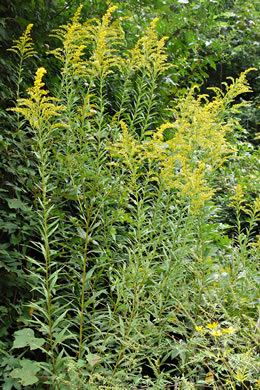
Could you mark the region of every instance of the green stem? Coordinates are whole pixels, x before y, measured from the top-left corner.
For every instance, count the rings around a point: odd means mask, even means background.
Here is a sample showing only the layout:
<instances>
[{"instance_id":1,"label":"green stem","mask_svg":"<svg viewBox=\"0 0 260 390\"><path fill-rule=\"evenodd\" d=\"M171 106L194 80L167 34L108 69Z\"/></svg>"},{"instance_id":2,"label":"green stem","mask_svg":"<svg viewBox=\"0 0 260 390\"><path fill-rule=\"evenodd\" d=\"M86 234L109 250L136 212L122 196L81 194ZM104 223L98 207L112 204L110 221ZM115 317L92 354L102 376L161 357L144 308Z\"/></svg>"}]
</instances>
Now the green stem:
<instances>
[{"instance_id":1,"label":"green stem","mask_svg":"<svg viewBox=\"0 0 260 390\"><path fill-rule=\"evenodd\" d=\"M39 133L39 144L40 154L39 152L41 166L40 171L41 178L42 184L42 198L43 216L42 214L43 222L43 233L45 265L45 279L47 295L47 300L46 301L48 317L49 338L48 342L51 352L51 357L53 372L55 376L55 380L57 388L59 390L59 385L56 376L57 376L56 367L56 361L55 357L54 348L52 324L52 303L50 287L50 272L51 261L49 241L48 226L48 213L49 203L47 197L47 187L46 176L47 178L46 169L46 152L44 148L44 141L42 138L42 130Z\"/></svg>"},{"instance_id":2,"label":"green stem","mask_svg":"<svg viewBox=\"0 0 260 390\"><path fill-rule=\"evenodd\" d=\"M103 75L101 74L100 78L99 93L99 101L100 99L99 108L99 115L97 123L98 127L97 134L97 172L99 172L101 167L102 146L102 141L101 143L102 136L101 131L102 133L102 128L104 120L103 116L104 114L105 108L104 95L103 91L104 83Z\"/></svg>"},{"instance_id":3,"label":"green stem","mask_svg":"<svg viewBox=\"0 0 260 390\"><path fill-rule=\"evenodd\" d=\"M125 103L127 98L127 94L129 82L130 73L128 74L127 74L123 85L121 98L120 100L120 104L118 112L118 116L117 123L119 123L121 119L122 115L126 109L125 110L124 105Z\"/></svg>"},{"instance_id":4,"label":"green stem","mask_svg":"<svg viewBox=\"0 0 260 390\"><path fill-rule=\"evenodd\" d=\"M137 310L138 292L137 293L138 285L136 285L134 293L134 296L132 308L129 321L128 324L124 337L122 344L122 346L119 352L119 354L112 373L112 378L113 378L116 372L118 366L124 354L126 348L125 343L130 331L131 325L134 318L135 314Z\"/></svg>"},{"instance_id":5,"label":"green stem","mask_svg":"<svg viewBox=\"0 0 260 390\"><path fill-rule=\"evenodd\" d=\"M133 133L134 133L136 120L137 120L139 110L142 104L142 97L144 93L143 91L145 86L144 77L144 72L141 78L140 83L137 87L138 96L135 102L135 108L130 121L129 126L129 131Z\"/></svg>"},{"instance_id":6,"label":"green stem","mask_svg":"<svg viewBox=\"0 0 260 390\"><path fill-rule=\"evenodd\" d=\"M141 139L143 139L145 132L148 127L150 123L151 115L151 111L153 106L154 98L154 93L156 86L156 76L157 75L153 74L151 84L150 91L148 95L149 96L147 105L145 122L143 124L141 132Z\"/></svg>"},{"instance_id":7,"label":"green stem","mask_svg":"<svg viewBox=\"0 0 260 390\"><path fill-rule=\"evenodd\" d=\"M131 176L132 180L133 191L136 199L137 215L137 236L136 234L137 241L136 245L137 257L137 270L140 266L141 253L142 231L142 216L143 212L144 202L141 202L138 194L137 177L134 169ZM118 366L124 354L126 348L125 344L128 336L130 332L131 326L138 308L139 294L139 288L140 284L136 278L137 274L135 273L135 280L133 281L134 285L134 295L132 304L132 308L130 316L125 334L123 340L121 348L112 373L112 377L114 377Z\"/></svg>"},{"instance_id":8,"label":"green stem","mask_svg":"<svg viewBox=\"0 0 260 390\"><path fill-rule=\"evenodd\" d=\"M86 230L86 235L85 242L83 259L82 280L81 301L80 322L79 343L78 355L78 359L80 359L82 354L83 333L84 317L85 297L85 284L86 280L87 262L88 245L89 229L89 225L87 225Z\"/></svg>"}]
</instances>

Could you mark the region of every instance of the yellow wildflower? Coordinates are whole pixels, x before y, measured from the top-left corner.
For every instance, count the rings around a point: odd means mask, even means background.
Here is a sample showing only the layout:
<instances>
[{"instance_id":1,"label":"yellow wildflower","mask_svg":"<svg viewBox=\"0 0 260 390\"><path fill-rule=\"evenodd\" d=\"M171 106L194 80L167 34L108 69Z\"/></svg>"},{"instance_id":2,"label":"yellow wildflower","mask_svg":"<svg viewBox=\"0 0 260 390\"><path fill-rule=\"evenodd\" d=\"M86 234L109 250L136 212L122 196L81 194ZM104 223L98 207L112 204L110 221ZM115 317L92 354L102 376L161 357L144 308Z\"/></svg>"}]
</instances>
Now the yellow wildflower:
<instances>
[{"instance_id":1,"label":"yellow wildflower","mask_svg":"<svg viewBox=\"0 0 260 390\"><path fill-rule=\"evenodd\" d=\"M33 43L31 37L31 30L33 26L33 24L29 24L26 29L24 33L18 40L14 40L15 45L14 45L9 49L7 50L15 52L20 58L24 60L32 56L37 52L34 50Z\"/></svg>"},{"instance_id":2,"label":"yellow wildflower","mask_svg":"<svg viewBox=\"0 0 260 390\"><path fill-rule=\"evenodd\" d=\"M212 382L213 380L214 382L214 374L212 372L208 372L205 378L205 381L208 383Z\"/></svg>"},{"instance_id":3,"label":"yellow wildflower","mask_svg":"<svg viewBox=\"0 0 260 390\"><path fill-rule=\"evenodd\" d=\"M147 29L145 35L137 41L134 49L130 50L126 60L124 62L124 69L126 73L130 73L132 71L136 71L140 69L150 78L156 78L166 70L174 65L167 63L167 57L165 45L166 41L168 37L164 37L159 40L158 35L156 31L156 25L159 19L155 18Z\"/></svg>"},{"instance_id":4,"label":"yellow wildflower","mask_svg":"<svg viewBox=\"0 0 260 390\"><path fill-rule=\"evenodd\" d=\"M230 328L225 328L221 330L222 334L231 334L235 333L235 329L232 327L228 327Z\"/></svg>"},{"instance_id":5,"label":"yellow wildflower","mask_svg":"<svg viewBox=\"0 0 260 390\"><path fill-rule=\"evenodd\" d=\"M211 325L211 323L206 325L207 328L210 329L214 329L218 326L218 322L213 322Z\"/></svg>"},{"instance_id":6,"label":"yellow wildflower","mask_svg":"<svg viewBox=\"0 0 260 390\"><path fill-rule=\"evenodd\" d=\"M112 6L110 7L109 7L106 13L102 18L103 26L106 27L108 26L111 18L112 13L119 7L115 6Z\"/></svg>"},{"instance_id":7,"label":"yellow wildflower","mask_svg":"<svg viewBox=\"0 0 260 390\"><path fill-rule=\"evenodd\" d=\"M47 72L45 68L43 67L41 67L37 69L34 82L34 87L28 90L29 94L32 94L37 92L41 90L42 86L43 88L45 84L42 80L42 79ZM42 90L41 92L43 95L43 91L44 93L45 94L49 91L44 91Z\"/></svg>"},{"instance_id":8,"label":"yellow wildflower","mask_svg":"<svg viewBox=\"0 0 260 390\"><path fill-rule=\"evenodd\" d=\"M221 336L222 334L221 330L215 330L213 329L210 333L212 336L217 337Z\"/></svg>"},{"instance_id":9,"label":"yellow wildflower","mask_svg":"<svg viewBox=\"0 0 260 390\"><path fill-rule=\"evenodd\" d=\"M230 204L230 206L238 207L243 203L245 199L244 200L244 195L242 187L240 184L238 184L235 189L234 194L231 198L233 200Z\"/></svg>"},{"instance_id":10,"label":"yellow wildflower","mask_svg":"<svg viewBox=\"0 0 260 390\"><path fill-rule=\"evenodd\" d=\"M92 25L90 28L92 42L94 43L94 49L91 57L87 64L90 68L90 75L98 77L103 80L108 74L112 72L111 68L116 67L121 68L124 62L121 58L117 53L118 50L114 47L122 43L124 36L123 32L120 25L120 19L119 19L112 23L110 23L112 13L117 9L117 6L113 6L108 9L106 13L103 17L101 24L98 20L96 26Z\"/></svg>"},{"instance_id":11,"label":"yellow wildflower","mask_svg":"<svg viewBox=\"0 0 260 390\"><path fill-rule=\"evenodd\" d=\"M202 333L204 332L204 330L203 326L196 326L195 328L197 332Z\"/></svg>"},{"instance_id":12,"label":"yellow wildflower","mask_svg":"<svg viewBox=\"0 0 260 390\"><path fill-rule=\"evenodd\" d=\"M53 30L52 36L60 40L63 44L63 48L57 48L49 52L54 55L57 59L61 61L63 65L63 75L68 75L72 76L76 75L80 76L84 76L88 75L89 71L87 67L87 62L84 58L84 50L87 44L93 39L92 35L92 31L93 27L92 24L93 20L83 24L79 22L82 6L80 6L68 24L60 26L58 29Z\"/></svg>"},{"instance_id":13,"label":"yellow wildflower","mask_svg":"<svg viewBox=\"0 0 260 390\"><path fill-rule=\"evenodd\" d=\"M124 121L120 121L122 131L122 135L118 142L114 144L109 148L112 154L113 155L121 158L124 164L129 168L132 173L137 171L140 160L140 154L141 146L134 137L130 135L127 125Z\"/></svg>"},{"instance_id":14,"label":"yellow wildflower","mask_svg":"<svg viewBox=\"0 0 260 390\"><path fill-rule=\"evenodd\" d=\"M221 83L224 84L227 90L227 92L224 99L224 104L227 105L231 103L238 95L245 93L252 92L252 89L247 79L246 78L247 73L254 70L254 71L258 70L255 68L250 68L245 71L241 73L239 77L235 80L231 77L227 78L231 80L231 85L227 85L227 83ZM248 104L249 103L245 103L244 105ZM236 104L233 108L237 106ZM240 104L239 104L240 107L242 105Z\"/></svg>"},{"instance_id":15,"label":"yellow wildflower","mask_svg":"<svg viewBox=\"0 0 260 390\"><path fill-rule=\"evenodd\" d=\"M55 123L52 124L48 123L53 117L60 115L60 111L64 110L66 108L63 106L54 104L60 99L52 97L46 97L49 91L44 89L45 83L41 80L46 73L46 69L42 67L37 70L34 82L34 86L28 89L27 91L29 98L18 99L18 107L10 109L13 111L19 112L23 114L24 116L30 123L33 128L40 130L48 128L49 132L53 127L65 126L64 125Z\"/></svg>"}]
</instances>

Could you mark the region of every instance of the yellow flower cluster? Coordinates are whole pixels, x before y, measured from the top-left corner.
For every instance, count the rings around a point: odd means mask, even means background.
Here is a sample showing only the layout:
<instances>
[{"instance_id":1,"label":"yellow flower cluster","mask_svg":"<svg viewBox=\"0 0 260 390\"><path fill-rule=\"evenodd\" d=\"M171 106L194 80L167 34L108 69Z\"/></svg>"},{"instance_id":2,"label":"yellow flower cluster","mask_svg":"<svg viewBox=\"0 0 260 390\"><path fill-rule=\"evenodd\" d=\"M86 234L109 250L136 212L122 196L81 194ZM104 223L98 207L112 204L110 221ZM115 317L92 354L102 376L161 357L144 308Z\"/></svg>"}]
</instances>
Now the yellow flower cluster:
<instances>
[{"instance_id":1,"label":"yellow flower cluster","mask_svg":"<svg viewBox=\"0 0 260 390\"><path fill-rule=\"evenodd\" d=\"M89 61L89 64L92 70L92 75L97 76L102 79L106 77L110 73L112 67L121 67L121 58L118 54L118 50L115 47L123 43L124 34L120 24L120 19L115 20L113 23L110 22L112 14L117 8L117 6L113 6L108 9L106 13L103 17L101 22L98 21L96 26L92 26L91 30L92 38L94 45L94 49L91 57Z\"/></svg>"},{"instance_id":2,"label":"yellow flower cluster","mask_svg":"<svg viewBox=\"0 0 260 390\"><path fill-rule=\"evenodd\" d=\"M115 66L120 67L121 59L117 52L116 46L123 43L124 34L120 24L120 18L111 23L112 14L117 8L117 6L113 6L108 9L101 22L97 19L90 19L83 23L79 21L82 6L80 6L69 24L61 26L59 29L54 30L53 36L58 38L63 43L63 48L58 48L50 52L64 64L63 72L82 77L96 77L103 78L111 72L111 67ZM86 53L87 46L89 53Z\"/></svg>"},{"instance_id":3,"label":"yellow flower cluster","mask_svg":"<svg viewBox=\"0 0 260 390\"><path fill-rule=\"evenodd\" d=\"M83 77L88 80L92 80L96 78L102 80L116 68L129 76L133 72L141 70L143 74L154 80L172 65L167 62L167 58L165 44L167 36L159 40L156 30L156 25L158 18L154 19L142 38L140 38L133 49L126 54L120 55L119 48L125 42L124 32L121 26L121 22L124 18L111 19L118 6L110 6L101 21L97 19L91 19L84 22L80 22L80 14L83 6L80 6L74 16L68 24L62 26L54 31L52 35L57 38L62 42L63 47L50 51L55 57L61 61L63 68L63 77L72 76Z\"/></svg>"},{"instance_id":4,"label":"yellow flower cluster","mask_svg":"<svg viewBox=\"0 0 260 390\"><path fill-rule=\"evenodd\" d=\"M228 205L235 208L238 212L243 211L248 215L256 220L259 220L260 206L260 196L257 197L251 205L247 204L245 204L245 199L246 201L242 187L239 183L234 190L234 194L235 195L231 196L232 202Z\"/></svg>"},{"instance_id":5,"label":"yellow flower cluster","mask_svg":"<svg viewBox=\"0 0 260 390\"><path fill-rule=\"evenodd\" d=\"M222 83L225 85L227 93L226 94L224 98L224 103L225 105L229 104L234 101L237 96L242 94L245 93L252 92L252 88L251 88L247 79L246 80L246 75L250 72L254 70L256 71L258 69L254 68L250 68L245 71L241 73L239 77L235 80L231 77L227 78L231 80L231 84L229 85L226 83ZM248 104L248 102L240 104L233 105L233 109L235 109L243 105Z\"/></svg>"},{"instance_id":6,"label":"yellow flower cluster","mask_svg":"<svg viewBox=\"0 0 260 390\"><path fill-rule=\"evenodd\" d=\"M156 25L159 19L155 18L151 23L144 36L138 40L134 48L130 50L124 65L125 70L128 72L131 70L137 71L141 69L149 77L157 77L172 66L172 64L167 63L167 56L166 52L165 43L168 37L164 37L159 40L158 35L156 31Z\"/></svg>"},{"instance_id":7,"label":"yellow flower cluster","mask_svg":"<svg viewBox=\"0 0 260 390\"><path fill-rule=\"evenodd\" d=\"M235 189L235 192L233 196L231 196L232 202L231 201L230 206L234 206L236 208L240 208L242 203L245 201L244 194L242 188L243 187L239 184L238 184Z\"/></svg>"},{"instance_id":8,"label":"yellow flower cluster","mask_svg":"<svg viewBox=\"0 0 260 390\"><path fill-rule=\"evenodd\" d=\"M216 338L222 336L235 333L235 329L233 327L225 328L220 328L218 322L214 322L206 325L206 327L201 326L197 326L195 327L196 331L202 335L206 334L207 333L211 335Z\"/></svg>"},{"instance_id":9,"label":"yellow flower cluster","mask_svg":"<svg viewBox=\"0 0 260 390\"><path fill-rule=\"evenodd\" d=\"M34 49L33 44L31 37L31 30L33 26L33 24L29 24L26 29L24 33L18 40L14 40L14 45L9 49L8 50L13 52L17 54L20 58L24 60L32 56L36 53Z\"/></svg>"},{"instance_id":10,"label":"yellow flower cluster","mask_svg":"<svg viewBox=\"0 0 260 390\"><path fill-rule=\"evenodd\" d=\"M50 124L51 119L60 115L60 111L64 110L66 108L63 106L54 104L60 99L46 96L48 95L48 90L44 89L45 83L41 80L46 73L46 69L42 67L37 70L34 81L34 86L26 91L28 92L29 98L18 99L18 107L10 109L14 111L21 113L29 122L32 127L41 131L47 128L49 132L53 127L65 126L57 123Z\"/></svg>"},{"instance_id":11,"label":"yellow flower cluster","mask_svg":"<svg viewBox=\"0 0 260 390\"><path fill-rule=\"evenodd\" d=\"M225 86L226 93L219 88L213 87L207 89L212 90L217 94L214 99L212 104L221 106L223 110L224 110L230 107L231 103L233 103L237 96L245 93L252 92L252 88L251 88L247 79L246 80L247 73L254 70L258 70L255 68L250 68L245 71L241 73L239 77L236 79L229 77L227 79L231 80L231 83L223 82L224 88ZM238 104L234 104L231 109L231 112L236 112L239 107L248 105L250 102L243 102Z\"/></svg>"},{"instance_id":12,"label":"yellow flower cluster","mask_svg":"<svg viewBox=\"0 0 260 390\"><path fill-rule=\"evenodd\" d=\"M234 152L225 139L225 135L230 126L221 122L218 118L218 110L209 103L201 104L202 97L195 99L193 89L185 100L181 101L178 108L175 113L176 120L173 124L169 123L162 125L153 136L151 140L146 144L147 156L151 159L152 156L156 159L160 167L161 177L165 185L169 188L174 188L178 189L180 198L185 199L189 198L191 207L190 211L196 215L205 202L212 197L214 191L208 184L208 178L213 175L214 171L222 165L226 158ZM172 138L166 141L164 139L165 129L172 128L174 134Z\"/></svg>"},{"instance_id":13,"label":"yellow flower cluster","mask_svg":"<svg viewBox=\"0 0 260 390\"><path fill-rule=\"evenodd\" d=\"M81 72L84 67L85 63L83 57L86 44L91 37L90 33L86 27L82 25L79 20L81 12L83 6L80 6L77 10L70 23L61 26L57 29L54 30L52 36L57 38L63 43L63 48L57 48L49 52L55 56L63 65L63 72L65 73L74 75Z\"/></svg>"},{"instance_id":14,"label":"yellow flower cluster","mask_svg":"<svg viewBox=\"0 0 260 390\"><path fill-rule=\"evenodd\" d=\"M151 23L148 29L146 34L141 40L143 47L143 54L145 59L148 75L155 74L157 75L162 74L166 70L172 66L171 64L167 63L167 58L165 46L165 43L168 38L166 36L158 40L158 35L156 31L156 25L159 19L160 18L155 18Z\"/></svg>"},{"instance_id":15,"label":"yellow flower cluster","mask_svg":"<svg viewBox=\"0 0 260 390\"><path fill-rule=\"evenodd\" d=\"M145 141L139 143L131 137L131 142L124 133L122 137L112 150L115 154L117 147L121 155L128 152L131 144L132 156L134 149L137 156L141 150L142 156L135 160L136 165L145 160L149 161L150 166L157 166L153 173L167 189L177 189L180 199L186 203L188 200L190 207L190 212L195 215L200 213L202 206L214 195L214 190L211 185L212 180L217 171L229 157L234 157L236 150L228 142L226 138L227 133L233 130L234 126L231 122L224 122L226 102L240 93L249 92L250 88L245 78L245 71L230 87L225 94L221 95L216 90L217 96L211 102L206 94L195 97L195 88L192 88L187 97L182 99L174 111L175 122L162 124L155 132L147 131ZM172 136L165 140L165 133L167 129L171 129ZM154 23L152 27L151 39L155 39L153 33ZM147 51L152 50L148 44ZM123 162L127 163L126 157Z\"/></svg>"},{"instance_id":16,"label":"yellow flower cluster","mask_svg":"<svg viewBox=\"0 0 260 390\"><path fill-rule=\"evenodd\" d=\"M210 185L210 183L218 168L222 166L225 161L236 154L235 150L228 142L226 138L227 133L233 130L233 123L223 121L225 110L226 102L228 102L240 93L249 92L250 88L245 78L247 72L243 72L240 77L227 88L227 92L221 96L217 93L217 97L210 102L207 95L199 95L196 99L195 94L195 87L191 90L187 97L181 100L177 108L174 112L175 122L162 125L153 136L151 140L146 144L147 156L155 158L160 168L161 178L167 187L175 188L179 190L179 196L183 199L189 199L191 213L198 214L204 203L213 196L214 192ZM165 141L164 137L165 129L172 128L173 136L169 139Z\"/></svg>"},{"instance_id":17,"label":"yellow flower cluster","mask_svg":"<svg viewBox=\"0 0 260 390\"><path fill-rule=\"evenodd\" d=\"M139 165L142 154L142 147L134 137L130 135L127 125L124 121L120 121L122 131L122 135L119 141L111 146L109 149L112 155L120 158L121 162L129 169L132 174L136 173Z\"/></svg>"}]
</instances>

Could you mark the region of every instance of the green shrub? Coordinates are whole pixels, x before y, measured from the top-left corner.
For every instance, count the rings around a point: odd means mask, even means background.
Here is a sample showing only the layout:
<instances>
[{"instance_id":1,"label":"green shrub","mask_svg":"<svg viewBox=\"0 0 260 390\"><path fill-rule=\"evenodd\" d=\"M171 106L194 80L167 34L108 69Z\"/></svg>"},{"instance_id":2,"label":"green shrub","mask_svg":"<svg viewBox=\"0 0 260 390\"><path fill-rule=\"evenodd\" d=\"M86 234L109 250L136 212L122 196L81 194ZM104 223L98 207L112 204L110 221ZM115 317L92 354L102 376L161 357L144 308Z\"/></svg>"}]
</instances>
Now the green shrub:
<instances>
[{"instance_id":1,"label":"green shrub","mask_svg":"<svg viewBox=\"0 0 260 390\"><path fill-rule=\"evenodd\" d=\"M225 162L236 158L236 148L228 140L228 134L237 127L230 114L230 108L238 95L250 91L245 72L226 86L225 94L215 87L215 98L196 94L194 88L171 110L172 120L165 122L156 109L162 77L169 69L165 46L166 38L158 39L155 18L133 48L127 47L120 17L114 17L117 7L111 6L102 19L81 21L79 8L69 23L52 32L61 45L50 52L60 62L60 83L49 93L43 80L47 70L42 67L38 68L32 86L24 97L17 93L17 106L12 109L18 124L29 135L34 172L30 189L34 196L30 205L34 239L30 244L35 250L25 258L29 264L26 282L33 292L32 301L27 303L28 315L21 316L14 337L13 347L5 351L2 361L5 389L28 387L35 389L162 389L175 386L182 389L207 386L216 389L252 388L258 384L257 371L259 363L257 356L257 260L259 256L259 243L254 236L254 229L259 216L259 197L251 206L247 205L240 186L230 196L230 205L236 212L237 233L233 240L226 235L227 226L218 222L220 212L217 200L217 177L221 169L225 171ZM13 48L20 58L32 55L29 27ZM247 228L241 227L241 219L246 214ZM21 46L23 39L27 40L27 46Z\"/></svg>"}]
</instances>

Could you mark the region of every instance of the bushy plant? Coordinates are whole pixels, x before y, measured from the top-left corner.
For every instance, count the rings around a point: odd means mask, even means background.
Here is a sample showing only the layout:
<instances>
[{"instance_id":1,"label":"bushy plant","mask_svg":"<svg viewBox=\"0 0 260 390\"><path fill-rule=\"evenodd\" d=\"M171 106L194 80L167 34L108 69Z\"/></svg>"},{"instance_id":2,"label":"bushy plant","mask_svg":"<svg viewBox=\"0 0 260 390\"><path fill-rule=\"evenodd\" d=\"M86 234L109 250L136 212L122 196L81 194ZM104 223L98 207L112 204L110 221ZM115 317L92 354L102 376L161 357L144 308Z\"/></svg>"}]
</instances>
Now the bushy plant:
<instances>
[{"instance_id":1,"label":"bushy plant","mask_svg":"<svg viewBox=\"0 0 260 390\"><path fill-rule=\"evenodd\" d=\"M250 91L245 72L226 86L226 93L214 87L215 98L196 94L196 88L192 89L172 107L166 121L156 109L163 75L170 69L165 46L166 37L159 39L156 30L157 18L153 21L132 49L128 47L121 24L122 18L116 16L116 6L110 6L102 19L81 20L81 6L69 22L52 32L61 45L50 52L60 63L60 83L48 91L43 80L47 71L43 66L36 71L33 86L21 97L18 92L17 106L11 110L25 133L29 134L35 172L31 178L34 197L31 203L35 238L31 244L35 251L25 257L29 265L25 283L32 288L32 300L27 302L28 316L22 316L14 337L13 347L6 351L1 363L4 371L4 389L27 387L37 389L140 389L193 388L206 385L215 389L233 389L240 385L249 388L257 385L257 285L257 260L259 256L259 242L254 237L255 225L259 217L259 198L250 206L245 204L240 185L230 196L230 207L236 210L237 235L232 239L226 235L227 226L218 222L220 212L217 200L217 177L231 158L236 159L236 147L228 141L228 136L236 127L229 110L238 95ZM32 54L27 27L27 46L21 47L22 37L12 49L19 56ZM245 230L240 223L245 214L248 221Z\"/></svg>"}]
</instances>

